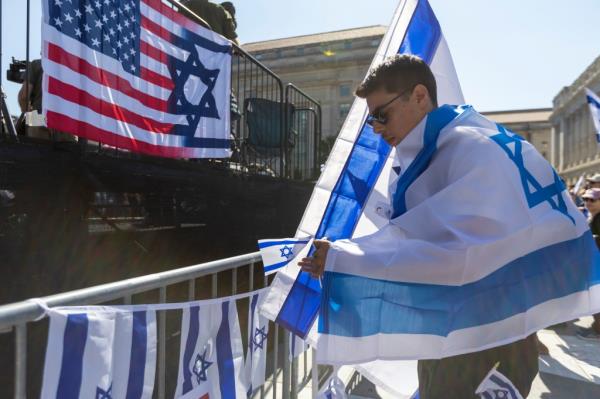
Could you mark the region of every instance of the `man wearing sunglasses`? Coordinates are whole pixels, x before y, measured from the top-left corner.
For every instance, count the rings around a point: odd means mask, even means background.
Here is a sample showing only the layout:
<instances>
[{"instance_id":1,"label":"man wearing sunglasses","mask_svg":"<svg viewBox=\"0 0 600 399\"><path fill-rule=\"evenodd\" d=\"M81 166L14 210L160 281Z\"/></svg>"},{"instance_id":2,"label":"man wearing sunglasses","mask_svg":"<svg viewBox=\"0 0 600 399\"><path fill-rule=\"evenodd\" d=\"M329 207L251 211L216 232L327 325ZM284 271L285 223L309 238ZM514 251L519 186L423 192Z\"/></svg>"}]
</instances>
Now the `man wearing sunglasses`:
<instances>
[{"instance_id":1,"label":"man wearing sunglasses","mask_svg":"<svg viewBox=\"0 0 600 399\"><path fill-rule=\"evenodd\" d=\"M493 274L499 265L509 265L527 255L546 248L558 239L566 241L584 234L586 252L579 253L569 272L582 275L577 279L585 280L592 252L585 219L572 203L554 171L529 143L479 114L468 106L437 105L436 80L428 65L416 56L399 55L389 58L371 72L355 92L357 96L366 99L369 111L366 122L395 150L394 173L390 173L390 221L373 234L336 241L316 240L314 254L299 261L299 266L314 277L324 276L319 350L344 342L347 336L361 337L352 341L352 360L363 360L353 353L369 352L364 360L418 358L419 391L421 399L456 398L476 398L475 391L494 366L511 381L523 397L527 397L538 370L538 353L534 331L557 323L554 312L540 313L535 321L512 324L504 311L508 309L526 319L515 304L530 295L530 291L508 294L504 291L455 299L450 296L432 294L421 303L420 287L465 287ZM473 317L492 320L485 330L472 329L460 344L454 338L463 332L455 327L468 309L474 309ZM547 189L531 200L526 183L534 174L539 180L533 185ZM540 282L550 296L562 282L551 277ZM397 333L398 345L368 344L377 339L377 332L390 339ZM525 284L538 278L523 275L503 284ZM379 315L368 313L378 303L388 311ZM363 334L363 322L373 326L373 333ZM375 289L359 291L359 282ZM429 345L418 333L440 344ZM573 319L565 310L562 321ZM553 197L539 199L551 190Z\"/></svg>"}]
</instances>

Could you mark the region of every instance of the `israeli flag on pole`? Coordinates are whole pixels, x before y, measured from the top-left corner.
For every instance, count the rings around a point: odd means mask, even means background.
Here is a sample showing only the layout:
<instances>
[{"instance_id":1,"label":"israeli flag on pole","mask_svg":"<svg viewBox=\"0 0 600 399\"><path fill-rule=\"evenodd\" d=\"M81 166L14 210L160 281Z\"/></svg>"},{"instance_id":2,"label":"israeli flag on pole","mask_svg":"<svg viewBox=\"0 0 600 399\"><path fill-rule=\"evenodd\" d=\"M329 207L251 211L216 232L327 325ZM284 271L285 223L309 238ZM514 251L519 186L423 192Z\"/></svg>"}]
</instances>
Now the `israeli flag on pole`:
<instances>
[{"instance_id":1,"label":"israeli flag on pole","mask_svg":"<svg viewBox=\"0 0 600 399\"><path fill-rule=\"evenodd\" d=\"M41 397L45 399L92 398L100 399L123 398L152 398L156 364L156 320L154 311L129 311L107 307L74 307L49 309L50 323Z\"/></svg>"},{"instance_id":2,"label":"israeli flag on pole","mask_svg":"<svg viewBox=\"0 0 600 399\"><path fill-rule=\"evenodd\" d=\"M195 302L183 310L181 333L180 360L178 379L175 398L196 399L208 391L211 399L244 398L247 392L244 375L244 359L241 334L235 301L228 301L216 300Z\"/></svg>"},{"instance_id":3,"label":"israeli flag on pole","mask_svg":"<svg viewBox=\"0 0 600 399\"><path fill-rule=\"evenodd\" d=\"M363 236L372 233L390 221L386 210L392 209L388 188L390 180L396 177L392 168L394 161L394 151L365 122L368 112L365 99L356 98L340 132L324 169L316 185L297 232L297 236L327 237L331 240ZM397 8L389 27L374 57L371 68L375 68L386 58L398 53L416 54L428 63L436 78L439 104L463 104L464 100L450 52L438 22L427 0L401 0ZM301 337L306 337L317 318L321 301L321 283L292 264L276 275L260 312ZM379 385L394 393L397 398L410 398L418 385L415 361L407 362L377 360L354 366L357 370ZM398 378L399 374L392 371L402 369L408 377Z\"/></svg>"},{"instance_id":4,"label":"israeli flag on pole","mask_svg":"<svg viewBox=\"0 0 600 399\"><path fill-rule=\"evenodd\" d=\"M245 373L248 389L248 398L258 388L264 384L266 371L267 345L267 340L269 328L269 320L267 319L258 312L257 306L259 299L265 295L266 291L263 290L251 296L248 319L248 343L245 364Z\"/></svg>"},{"instance_id":5,"label":"israeli flag on pole","mask_svg":"<svg viewBox=\"0 0 600 399\"><path fill-rule=\"evenodd\" d=\"M495 366L486 376L476 390L476 394L480 396L481 399L524 399L520 393L509 379L501 373L500 373Z\"/></svg>"},{"instance_id":6,"label":"israeli flag on pole","mask_svg":"<svg viewBox=\"0 0 600 399\"><path fill-rule=\"evenodd\" d=\"M294 260L298 258L298 254L311 243L310 238L304 238L300 239L296 238L283 238L281 239L266 239L258 240L258 246L263 262L265 276L274 273L291 263L294 264Z\"/></svg>"},{"instance_id":7,"label":"israeli flag on pole","mask_svg":"<svg viewBox=\"0 0 600 399\"><path fill-rule=\"evenodd\" d=\"M587 88L585 88L587 100L592 118L596 134L597 143L600 145L600 98L594 92Z\"/></svg>"},{"instance_id":8,"label":"israeli flag on pole","mask_svg":"<svg viewBox=\"0 0 600 399\"><path fill-rule=\"evenodd\" d=\"M331 240L361 236L375 231L389 220L380 210L390 205L388 185L394 155L389 145L380 138L365 121L368 113L365 99L356 99L343 126L308 204L296 235L301 236L327 237ZM460 104L464 101L447 44L441 33L440 26L427 0L402 0L398 6L389 29L376 52L371 68L377 67L386 57L399 53L415 54L427 61L436 77L439 103ZM277 273L261 311L266 316L302 338L306 337L318 315L321 297L320 283L294 265Z\"/></svg>"}]
</instances>

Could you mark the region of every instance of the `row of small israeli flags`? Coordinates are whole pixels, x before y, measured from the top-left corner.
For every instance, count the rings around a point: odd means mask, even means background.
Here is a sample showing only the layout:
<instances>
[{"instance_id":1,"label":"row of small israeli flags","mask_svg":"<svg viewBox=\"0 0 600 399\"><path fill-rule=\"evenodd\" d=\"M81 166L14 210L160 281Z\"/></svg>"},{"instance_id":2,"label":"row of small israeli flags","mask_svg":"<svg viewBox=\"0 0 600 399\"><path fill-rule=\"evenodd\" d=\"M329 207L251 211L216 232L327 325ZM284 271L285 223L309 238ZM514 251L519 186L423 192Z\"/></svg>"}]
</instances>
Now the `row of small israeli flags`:
<instances>
[{"instance_id":1,"label":"row of small israeli flags","mask_svg":"<svg viewBox=\"0 0 600 399\"><path fill-rule=\"evenodd\" d=\"M125 398L130 399L149 398L153 396L157 355L157 338L156 311L182 310L181 334L178 377L175 398L213 399L228 398L245 398L265 383L267 340L269 329L268 320L258 314L258 305L266 291L262 289L251 293L216 299L172 304L118 306L98 306L45 308L50 321L41 398L91 398L102 399ZM243 343L236 301L248 298L249 305L247 342ZM296 346L290 356L300 353Z\"/></svg>"}]
</instances>

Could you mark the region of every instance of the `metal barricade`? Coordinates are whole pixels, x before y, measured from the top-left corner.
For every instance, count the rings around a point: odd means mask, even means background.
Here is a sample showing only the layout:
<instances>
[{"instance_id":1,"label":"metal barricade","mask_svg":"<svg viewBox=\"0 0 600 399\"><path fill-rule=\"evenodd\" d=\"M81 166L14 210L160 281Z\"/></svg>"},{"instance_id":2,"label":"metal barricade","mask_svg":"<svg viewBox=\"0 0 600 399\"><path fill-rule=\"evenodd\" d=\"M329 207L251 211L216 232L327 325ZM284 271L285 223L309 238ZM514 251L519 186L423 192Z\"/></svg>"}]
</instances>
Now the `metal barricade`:
<instances>
[{"instance_id":1,"label":"metal barricade","mask_svg":"<svg viewBox=\"0 0 600 399\"><path fill-rule=\"evenodd\" d=\"M318 101L309 96L293 84L289 83L286 87L285 92L285 103L293 105L294 113L287 115L291 120L289 124L291 130L295 136L295 141L290 151L290 157L287 176L292 179L297 180L313 180L317 179L320 173L319 162L319 145L321 138L321 107Z\"/></svg>"},{"instance_id":2,"label":"metal barricade","mask_svg":"<svg viewBox=\"0 0 600 399\"><path fill-rule=\"evenodd\" d=\"M257 252L124 280L40 298L48 307L101 304L166 303L170 297L185 301L214 298L221 294L234 295L243 290L249 292L268 284L267 277L257 279L256 268L261 259ZM267 382L254 394L254 398L277 398L280 394L283 399L296 398L299 390L312 381L317 383L313 384L312 393L314 398L318 389L319 374L314 355L310 366L307 352L301 355L303 374L298 378L299 358L289 361L288 354L289 333L271 323L269 330L269 341L273 343L267 366ZM31 346L27 332L40 322L44 310L35 301L24 301L16 303L0 306L0 336L12 333L14 349L14 388L14 398L39 397L39 392L32 392L28 379L34 372L41 382L42 364L28 364L28 350ZM158 311L157 324L158 343L157 366L155 385L155 396L162 399L173 394L178 370L167 369L167 341L180 336L180 323L175 323L165 311ZM239 279L239 271L247 268L247 280ZM147 297L158 295L158 301L148 301ZM240 312L240 321L244 320L246 312ZM221 292L224 287L230 287L229 292ZM6 367L3 372L8 372L12 368ZM245 336L244 328L241 335Z\"/></svg>"}]
</instances>

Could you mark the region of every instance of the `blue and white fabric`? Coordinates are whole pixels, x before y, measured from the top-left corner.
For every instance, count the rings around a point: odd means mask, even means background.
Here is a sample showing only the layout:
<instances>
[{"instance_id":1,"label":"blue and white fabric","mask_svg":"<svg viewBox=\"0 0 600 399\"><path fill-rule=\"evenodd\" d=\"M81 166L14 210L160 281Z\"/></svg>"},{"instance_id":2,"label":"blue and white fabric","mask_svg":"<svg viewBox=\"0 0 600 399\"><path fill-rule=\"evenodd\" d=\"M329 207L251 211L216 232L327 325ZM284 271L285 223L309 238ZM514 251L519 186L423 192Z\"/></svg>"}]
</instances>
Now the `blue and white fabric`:
<instances>
[{"instance_id":1,"label":"blue and white fabric","mask_svg":"<svg viewBox=\"0 0 600 399\"><path fill-rule=\"evenodd\" d=\"M156 365L156 323L155 312L146 310L130 311L108 307L91 306L87 307L55 308L47 311L50 321L41 398L48 399L95 398L100 399L122 398L131 399L152 398Z\"/></svg>"},{"instance_id":2,"label":"blue and white fabric","mask_svg":"<svg viewBox=\"0 0 600 399\"><path fill-rule=\"evenodd\" d=\"M476 390L476 394L482 399L523 399L521 394L511 381L494 367L486 376Z\"/></svg>"},{"instance_id":3,"label":"blue and white fabric","mask_svg":"<svg viewBox=\"0 0 600 399\"><path fill-rule=\"evenodd\" d=\"M289 355L288 357L290 361L299 356L308 350L310 346L306 340L299 337L293 333L289 332Z\"/></svg>"},{"instance_id":4,"label":"blue and white fabric","mask_svg":"<svg viewBox=\"0 0 600 399\"><path fill-rule=\"evenodd\" d=\"M586 88L586 98L589 106L590 112L592 118L596 136L597 143L600 145L600 98L590 89Z\"/></svg>"},{"instance_id":5,"label":"blue and white fabric","mask_svg":"<svg viewBox=\"0 0 600 399\"><path fill-rule=\"evenodd\" d=\"M257 307L260 299L267 293L264 289L255 294L250 298L250 302L248 318L248 342L245 363L245 372L246 384L248 388L248 398L258 388L264 384L266 373L267 345L267 340L269 329L269 320L260 314Z\"/></svg>"},{"instance_id":6,"label":"blue and white fabric","mask_svg":"<svg viewBox=\"0 0 600 399\"><path fill-rule=\"evenodd\" d=\"M327 237L331 240L364 236L372 233L388 223L391 210L391 200L388 189L391 180L397 176L394 150L377 135L365 121L368 113L366 100L356 99L339 134L325 167L316 185L297 232L297 236ZM439 24L427 0L402 0L393 16L390 26L375 55L370 69L376 68L385 58L398 53L408 53L418 55L430 65L437 82L439 104L463 104L464 100L449 49ZM321 287L320 282L291 264L276 275L261 311L266 316L302 337L307 337L317 318L321 301ZM412 361L407 363L377 360L354 367L372 381L394 393L395 397L410 397L417 387L416 362ZM402 375L393 370L404 370ZM317 336L310 336L313 343ZM398 378L398 374L408 378Z\"/></svg>"},{"instance_id":7,"label":"blue and white fabric","mask_svg":"<svg viewBox=\"0 0 600 399\"><path fill-rule=\"evenodd\" d=\"M236 305L234 300L218 300L193 302L183 310L182 320L179 371L175 398L195 399L208 390L210 399L233 398L245 398L247 391L244 374L244 358L242 341Z\"/></svg>"},{"instance_id":8,"label":"blue and white fabric","mask_svg":"<svg viewBox=\"0 0 600 399\"><path fill-rule=\"evenodd\" d=\"M335 368L332 375L317 396L316 399L347 399L346 388L344 383L339 376L339 369Z\"/></svg>"},{"instance_id":9,"label":"blue and white fabric","mask_svg":"<svg viewBox=\"0 0 600 399\"><path fill-rule=\"evenodd\" d=\"M393 215L387 224L373 234L334 242L328 254L323 282L323 298L319 323L318 359L322 362L337 364L356 364L378 359L388 360L441 358L485 349L509 343L525 337L544 327L600 311L600 268L598 252L585 219L573 204L559 176L533 146L515 134L480 115L470 107L445 105L431 112L396 148L396 155L405 170L394 184Z\"/></svg>"},{"instance_id":10,"label":"blue and white fabric","mask_svg":"<svg viewBox=\"0 0 600 399\"><path fill-rule=\"evenodd\" d=\"M383 204L389 206L388 189L394 156L391 148L365 122L368 111L365 99L356 99L349 113L312 195L297 232L297 236L327 237L331 240L361 236L375 231L389 220L381 209ZM441 103L460 104L463 99L447 44L443 36L438 22L427 0L405 0L400 2L390 26L375 55L371 68L376 68L386 57L399 53L417 54L429 63L438 83L438 98ZM266 316L302 337L306 337L318 315L321 288L318 280L312 278L297 267L288 267L277 274L271 286L270 293L261 310Z\"/></svg>"},{"instance_id":11,"label":"blue and white fabric","mask_svg":"<svg viewBox=\"0 0 600 399\"><path fill-rule=\"evenodd\" d=\"M283 238L279 239L266 239L258 240L258 246L263 262L265 276L276 272L289 264L295 265L299 259L299 255L306 247L310 248L311 238Z\"/></svg>"}]
</instances>

